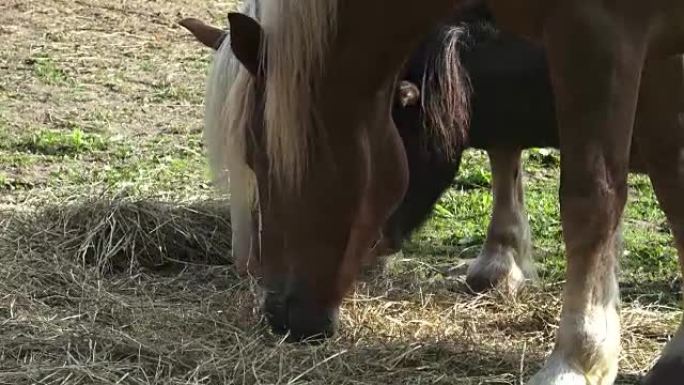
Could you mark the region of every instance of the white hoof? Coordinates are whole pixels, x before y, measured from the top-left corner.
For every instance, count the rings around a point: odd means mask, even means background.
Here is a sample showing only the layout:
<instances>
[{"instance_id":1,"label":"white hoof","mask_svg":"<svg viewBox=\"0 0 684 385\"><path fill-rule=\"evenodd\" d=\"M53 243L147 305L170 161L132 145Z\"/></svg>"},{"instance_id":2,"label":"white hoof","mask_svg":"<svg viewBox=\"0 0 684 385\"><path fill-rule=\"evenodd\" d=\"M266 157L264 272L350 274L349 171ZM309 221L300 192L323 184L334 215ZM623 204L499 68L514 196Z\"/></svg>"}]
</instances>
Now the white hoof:
<instances>
[{"instance_id":1,"label":"white hoof","mask_svg":"<svg viewBox=\"0 0 684 385\"><path fill-rule=\"evenodd\" d=\"M566 360L554 354L549 359L545 366L527 382L527 385L612 385L617 375L617 365L595 366L590 373L585 373L576 365L572 365Z\"/></svg>"},{"instance_id":2,"label":"white hoof","mask_svg":"<svg viewBox=\"0 0 684 385\"><path fill-rule=\"evenodd\" d=\"M476 260L472 262L468 268L466 282L470 289L476 292L482 292L494 288L499 289L508 293L515 293L523 286L528 278L525 273L518 265L513 257L509 255L491 256L486 256L482 254Z\"/></svg>"},{"instance_id":3,"label":"white hoof","mask_svg":"<svg viewBox=\"0 0 684 385\"><path fill-rule=\"evenodd\" d=\"M617 375L617 357L614 361L598 360L589 372L583 371L579 365L574 365L569 361L557 353L553 353L544 367L527 382L527 385L612 385Z\"/></svg>"},{"instance_id":4,"label":"white hoof","mask_svg":"<svg viewBox=\"0 0 684 385\"><path fill-rule=\"evenodd\" d=\"M583 374L571 368L563 363L550 363L530 379L527 383L527 385L590 385Z\"/></svg>"}]
</instances>

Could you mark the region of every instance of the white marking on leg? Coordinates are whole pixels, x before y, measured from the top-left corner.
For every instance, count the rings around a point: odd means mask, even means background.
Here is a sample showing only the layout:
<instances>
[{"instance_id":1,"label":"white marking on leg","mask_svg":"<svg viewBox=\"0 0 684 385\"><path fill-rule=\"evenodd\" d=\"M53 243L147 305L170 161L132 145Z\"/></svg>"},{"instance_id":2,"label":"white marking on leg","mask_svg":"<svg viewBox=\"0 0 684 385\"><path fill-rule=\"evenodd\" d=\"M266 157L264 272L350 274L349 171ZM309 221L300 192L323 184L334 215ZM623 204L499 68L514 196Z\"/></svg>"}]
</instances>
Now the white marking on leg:
<instances>
[{"instance_id":1,"label":"white marking on leg","mask_svg":"<svg viewBox=\"0 0 684 385\"><path fill-rule=\"evenodd\" d=\"M554 350L543 369L530 380L529 385L611 385L617 375L620 346L620 323L618 311L619 301L619 293L614 263L620 238L616 235L612 246L614 255L607 255L601 264L597 265L588 278L586 269L578 268L569 261L568 281L564 294L563 311Z\"/></svg>"},{"instance_id":2,"label":"white marking on leg","mask_svg":"<svg viewBox=\"0 0 684 385\"><path fill-rule=\"evenodd\" d=\"M531 237L524 205L522 178L520 171L520 159L521 151L514 149L498 149L488 151L492 171L494 206L487 237L481 253L468 269L468 281L473 285L495 285L510 292L515 292L523 283L527 279L535 277L534 267L530 257L531 251ZM484 288L476 286L478 290Z\"/></svg>"},{"instance_id":3,"label":"white marking on leg","mask_svg":"<svg viewBox=\"0 0 684 385\"><path fill-rule=\"evenodd\" d=\"M557 344L545 367L530 380L529 385L611 385L617 374L617 362L619 353L620 333L619 316L614 303L605 307L593 306L584 313L564 314L557 337Z\"/></svg>"},{"instance_id":4,"label":"white marking on leg","mask_svg":"<svg viewBox=\"0 0 684 385\"><path fill-rule=\"evenodd\" d=\"M472 281L478 278L484 280L490 284L510 293L513 293L518 290L525 280L526 276L522 269L518 266L515 260L514 253L509 249L503 248L492 253L481 253L469 266L467 272L468 279ZM476 288L479 290L483 288Z\"/></svg>"}]
</instances>

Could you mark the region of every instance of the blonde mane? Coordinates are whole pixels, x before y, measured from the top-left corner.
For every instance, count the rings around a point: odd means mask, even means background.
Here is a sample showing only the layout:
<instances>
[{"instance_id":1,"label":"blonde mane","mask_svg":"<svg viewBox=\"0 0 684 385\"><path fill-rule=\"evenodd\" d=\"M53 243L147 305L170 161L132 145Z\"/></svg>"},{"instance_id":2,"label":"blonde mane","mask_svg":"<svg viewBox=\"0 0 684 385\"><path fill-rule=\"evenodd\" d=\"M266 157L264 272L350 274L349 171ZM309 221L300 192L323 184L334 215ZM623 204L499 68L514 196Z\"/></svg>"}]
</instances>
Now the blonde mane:
<instances>
[{"instance_id":1,"label":"blonde mane","mask_svg":"<svg viewBox=\"0 0 684 385\"><path fill-rule=\"evenodd\" d=\"M232 251L238 271L248 271L251 260L256 251L252 249L253 241L253 226L252 213L258 203L255 176L246 161L246 130L249 124L250 110L255 102L255 89L252 77L236 58L231 49L230 36L222 42L215 56L207 83L204 138L208 150L209 160L215 183L220 190L230 193L230 203L232 234ZM243 13L259 19L259 0L247 0L240 9Z\"/></svg>"},{"instance_id":2,"label":"blonde mane","mask_svg":"<svg viewBox=\"0 0 684 385\"><path fill-rule=\"evenodd\" d=\"M245 130L248 125L249 111L254 102L254 83L251 75L240 63L231 51L230 37L228 36L217 50L207 82L207 92L205 98L205 142L208 148L209 161L215 182L220 189L228 191L232 179L248 180L250 184L242 187L247 190L252 190L254 177L246 163L246 143ZM259 15L259 0L248 0L241 6L240 11L245 14L258 19ZM240 174L242 178L236 178L236 174Z\"/></svg>"},{"instance_id":3,"label":"blonde mane","mask_svg":"<svg viewBox=\"0 0 684 385\"><path fill-rule=\"evenodd\" d=\"M317 92L316 85L320 83L324 70L324 61L329 43L335 35L338 0L264 0L262 4L261 20L266 38L263 58L268 61L266 69L264 122L267 152L270 160L271 173L276 182L287 188L297 189L302 181L309 159L310 145L315 135L315 112L312 103Z\"/></svg>"},{"instance_id":4,"label":"blonde mane","mask_svg":"<svg viewBox=\"0 0 684 385\"><path fill-rule=\"evenodd\" d=\"M309 157L311 139L314 134L314 110L312 103L316 91L315 87L323 73L323 63L329 42L335 31L334 21L337 13L337 0L247 0L240 11L258 20L264 29L264 40L262 56L268 63L262 63L265 70L264 118L266 145L272 177L286 188L297 188L301 183ZM212 169L216 183L226 190L235 181L239 181L242 190L249 190L249 196L254 194L256 179L246 163L246 131L250 126L251 112L255 110L256 94L254 77L242 66L232 52L228 37L217 52L208 81L206 101L205 134Z\"/></svg>"},{"instance_id":5,"label":"blonde mane","mask_svg":"<svg viewBox=\"0 0 684 385\"><path fill-rule=\"evenodd\" d=\"M339 0L248 0L243 11L260 21L264 31L264 42L261 55L265 72L264 91L264 127L266 150L270 165L271 178L285 189L297 190L301 185L310 158L312 142L317 138L316 111L313 103L318 93L317 86L323 77L325 60L330 43L335 36ZM464 141L469 120L469 83L467 75L461 66L459 55L461 29L452 27L445 31L430 52L423 79L422 105L426 127L431 131L431 137L449 156ZM250 113L255 110L255 82L247 70L240 66L232 54L227 39L219 52L211 82L215 84L228 84L227 88L215 90L223 95L217 98L210 95L209 100L223 100L222 112L213 116L220 117L218 126L223 125L222 151L212 151L224 160L218 164L232 164L225 157L245 156L245 131L250 124ZM229 77L228 81L216 82L219 77ZM220 60L226 60L227 66L220 65ZM250 185L254 182L250 173Z\"/></svg>"}]
</instances>

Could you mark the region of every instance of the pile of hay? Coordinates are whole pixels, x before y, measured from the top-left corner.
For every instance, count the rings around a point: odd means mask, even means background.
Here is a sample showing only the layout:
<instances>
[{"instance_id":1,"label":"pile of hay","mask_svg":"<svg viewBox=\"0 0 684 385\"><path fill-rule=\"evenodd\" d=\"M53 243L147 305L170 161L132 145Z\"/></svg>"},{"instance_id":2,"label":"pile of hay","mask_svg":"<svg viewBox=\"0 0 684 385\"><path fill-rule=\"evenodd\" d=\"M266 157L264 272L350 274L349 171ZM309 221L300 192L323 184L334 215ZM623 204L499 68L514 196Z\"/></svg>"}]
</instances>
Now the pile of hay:
<instances>
[{"instance_id":1,"label":"pile of hay","mask_svg":"<svg viewBox=\"0 0 684 385\"><path fill-rule=\"evenodd\" d=\"M226 201L208 201L186 204L176 204L138 199L117 198L113 199L101 199L63 205L51 205L29 212L6 212L1 223L3 230L0 246L0 250L16 249L16 254L51 254L96 267L99 273L125 270L134 271L140 267L158 269L172 265L197 264L223 265L230 263L230 244L231 234L228 205Z\"/></svg>"},{"instance_id":2,"label":"pile of hay","mask_svg":"<svg viewBox=\"0 0 684 385\"><path fill-rule=\"evenodd\" d=\"M28 211L4 211L0 213L0 384L59 383L71 384L144 383L174 383L161 378L195 376L191 372L207 361L205 355L236 348L234 341L227 342L220 334L232 332L221 316L229 311L233 323L244 317L238 324L255 325L250 285L237 279L230 264L230 227L226 201L209 201L174 204L140 199L118 198L92 200L76 203L47 205ZM206 345L206 337L214 344L213 348ZM188 380L181 383L198 383Z\"/></svg>"}]
</instances>

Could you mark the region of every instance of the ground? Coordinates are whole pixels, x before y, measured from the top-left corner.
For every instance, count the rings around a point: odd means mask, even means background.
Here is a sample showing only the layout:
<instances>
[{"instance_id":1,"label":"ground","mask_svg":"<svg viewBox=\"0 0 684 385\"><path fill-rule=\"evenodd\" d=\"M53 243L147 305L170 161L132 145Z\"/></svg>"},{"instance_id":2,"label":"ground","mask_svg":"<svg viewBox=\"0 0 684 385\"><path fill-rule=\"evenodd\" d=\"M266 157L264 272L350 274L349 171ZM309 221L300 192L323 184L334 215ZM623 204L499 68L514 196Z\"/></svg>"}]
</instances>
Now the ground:
<instances>
[{"instance_id":1,"label":"ground","mask_svg":"<svg viewBox=\"0 0 684 385\"><path fill-rule=\"evenodd\" d=\"M235 276L229 260L229 229L225 199L212 190L201 138L203 90L211 54L175 24L180 17L193 16L221 24L235 1L2 0L0 8L0 384L451 384L519 384L541 365L552 345L558 319L564 265L558 209L558 155L552 151L530 151L525 158L527 200L541 280L514 299L495 293L475 297L464 290L457 261L476 255L483 241L491 203L488 166L482 153L470 152L458 178L436 209L434 217L381 276L359 285L342 306L340 336L326 344L310 347L282 344L261 326L252 284ZM668 228L646 177L632 177L625 227L625 249L621 270L623 343L618 384L635 384L652 363L680 320L677 265Z\"/></svg>"}]
</instances>

